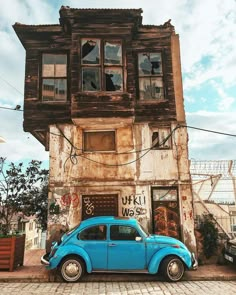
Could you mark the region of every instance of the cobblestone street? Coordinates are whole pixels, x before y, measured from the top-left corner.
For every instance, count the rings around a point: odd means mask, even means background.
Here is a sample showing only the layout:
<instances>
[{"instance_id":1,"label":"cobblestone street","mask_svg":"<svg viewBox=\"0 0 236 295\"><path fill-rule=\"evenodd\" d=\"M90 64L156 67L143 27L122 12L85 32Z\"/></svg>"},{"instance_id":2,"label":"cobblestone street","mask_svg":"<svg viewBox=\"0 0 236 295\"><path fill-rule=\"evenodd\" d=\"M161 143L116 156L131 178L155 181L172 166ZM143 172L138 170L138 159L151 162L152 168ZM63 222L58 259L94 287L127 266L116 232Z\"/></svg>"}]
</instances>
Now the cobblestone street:
<instances>
[{"instance_id":1,"label":"cobblestone street","mask_svg":"<svg viewBox=\"0 0 236 295\"><path fill-rule=\"evenodd\" d=\"M41 295L46 294L51 295L55 294L72 295L76 294L85 295L117 295L121 294L124 295L128 294L153 295L196 294L201 295L201 294L208 295L210 294L219 295L223 294L228 295L235 294L236 286L236 281L194 281L188 282L183 282L174 283L156 282L111 282L91 283L91 282L71 284L61 283L0 283L0 295L31 295L39 294Z\"/></svg>"}]
</instances>

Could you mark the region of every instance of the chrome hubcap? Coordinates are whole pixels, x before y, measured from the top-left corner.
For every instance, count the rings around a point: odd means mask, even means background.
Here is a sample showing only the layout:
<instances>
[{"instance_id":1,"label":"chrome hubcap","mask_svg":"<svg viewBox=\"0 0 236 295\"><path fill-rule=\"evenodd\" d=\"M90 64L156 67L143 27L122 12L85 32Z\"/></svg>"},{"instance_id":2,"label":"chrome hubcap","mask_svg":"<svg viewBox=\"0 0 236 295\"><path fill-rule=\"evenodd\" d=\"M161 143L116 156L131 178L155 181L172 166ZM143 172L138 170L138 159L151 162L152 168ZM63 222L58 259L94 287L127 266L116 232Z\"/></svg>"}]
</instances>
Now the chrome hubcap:
<instances>
[{"instance_id":1,"label":"chrome hubcap","mask_svg":"<svg viewBox=\"0 0 236 295\"><path fill-rule=\"evenodd\" d=\"M66 275L71 276L69 277L73 277L76 276L79 272L79 268L77 264L75 263L70 262L65 268L65 271Z\"/></svg>"},{"instance_id":2,"label":"chrome hubcap","mask_svg":"<svg viewBox=\"0 0 236 295\"><path fill-rule=\"evenodd\" d=\"M172 262L171 264L170 262L169 268L169 272L171 275L172 276L178 276L176 275L180 274L180 268L177 262Z\"/></svg>"}]
</instances>

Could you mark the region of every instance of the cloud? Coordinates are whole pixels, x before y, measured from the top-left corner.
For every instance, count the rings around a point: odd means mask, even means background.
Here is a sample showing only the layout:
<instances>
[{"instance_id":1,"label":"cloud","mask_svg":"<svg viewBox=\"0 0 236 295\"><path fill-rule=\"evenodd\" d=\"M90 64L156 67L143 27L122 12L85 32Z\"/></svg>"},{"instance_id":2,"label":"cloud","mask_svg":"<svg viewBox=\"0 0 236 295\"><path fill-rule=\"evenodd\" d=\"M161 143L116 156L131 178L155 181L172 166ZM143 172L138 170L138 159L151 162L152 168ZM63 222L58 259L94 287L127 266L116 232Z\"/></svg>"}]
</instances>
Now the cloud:
<instances>
[{"instance_id":1,"label":"cloud","mask_svg":"<svg viewBox=\"0 0 236 295\"><path fill-rule=\"evenodd\" d=\"M49 158L48 152L45 152L44 146L40 143L30 134L23 131L23 112L19 111L15 111L7 110L0 109L0 116L1 120L0 131L0 136L4 138L5 143L0 143L0 157L7 157L8 161L20 161L23 159L27 160L36 159L34 160L48 161L48 156Z\"/></svg>"},{"instance_id":2,"label":"cloud","mask_svg":"<svg viewBox=\"0 0 236 295\"><path fill-rule=\"evenodd\" d=\"M234 133L233 126L236 126L235 114L228 111L235 107L235 98L233 94L236 90L235 86L236 82L235 68L236 60L236 32L235 27L236 17L235 0L207 0L203 1L191 0L174 0L170 1L162 0L157 1L149 0L121 0L116 2L108 0L99 1L95 0L79 1L69 0L65 2L61 0L56 1L44 0L12 0L1 3L0 36L0 106L14 107L18 104L23 106L25 51L11 26L16 22L28 24L42 24L59 23L59 10L62 5L68 5L74 8L143 8L143 24L159 25L170 19L180 37L182 70L184 77L184 91L187 92L186 99L187 121L189 125L226 132ZM6 111L0 109L0 136L4 137L7 142L0 145L0 156L8 156L13 160L18 160L25 157L37 158L47 160L48 156L41 144L29 134L23 131L22 122L22 112ZM199 159L221 159L225 157L233 160L235 156L232 147L235 143L235 139L228 137L189 129L189 142L190 156ZM206 93L206 87L213 90ZM212 110L207 112L202 111L203 109Z\"/></svg>"},{"instance_id":3,"label":"cloud","mask_svg":"<svg viewBox=\"0 0 236 295\"><path fill-rule=\"evenodd\" d=\"M235 159L235 152L234 147L236 143L236 134L235 130L236 122L236 117L234 112L214 112L201 111L193 113L186 113L187 119L187 125L190 126L223 133L235 135L235 136L222 135L214 133L188 128L189 140L189 145L190 157L199 160L226 160Z\"/></svg>"}]
</instances>

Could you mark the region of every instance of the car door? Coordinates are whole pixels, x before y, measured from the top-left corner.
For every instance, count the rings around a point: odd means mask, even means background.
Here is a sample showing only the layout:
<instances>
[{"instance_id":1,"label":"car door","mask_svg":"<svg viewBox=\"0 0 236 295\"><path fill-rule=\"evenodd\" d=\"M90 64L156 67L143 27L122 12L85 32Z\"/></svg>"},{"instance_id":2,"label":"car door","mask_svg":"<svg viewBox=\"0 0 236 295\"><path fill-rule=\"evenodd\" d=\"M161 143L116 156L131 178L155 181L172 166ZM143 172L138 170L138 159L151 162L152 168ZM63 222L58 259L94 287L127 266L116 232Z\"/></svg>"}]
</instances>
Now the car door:
<instances>
[{"instance_id":1,"label":"car door","mask_svg":"<svg viewBox=\"0 0 236 295\"><path fill-rule=\"evenodd\" d=\"M107 226L105 225L95 225L97 226L92 226L85 229L79 233L78 238L78 245L84 249L89 256L91 260L93 270L107 270Z\"/></svg>"},{"instance_id":2,"label":"car door","mask_svg":"<svg viewBox=\"0 0 236 295\"><path fill-rule=\"evenodd\" d=\"M141 238L139 233L136 228L131 226L119 225L110 225L110 232L108 244L108 270L144 270L146 267L146 252L145 241ZM136 237L140 237L140 241L135 240Z\"/></svg>"}]
</instances>

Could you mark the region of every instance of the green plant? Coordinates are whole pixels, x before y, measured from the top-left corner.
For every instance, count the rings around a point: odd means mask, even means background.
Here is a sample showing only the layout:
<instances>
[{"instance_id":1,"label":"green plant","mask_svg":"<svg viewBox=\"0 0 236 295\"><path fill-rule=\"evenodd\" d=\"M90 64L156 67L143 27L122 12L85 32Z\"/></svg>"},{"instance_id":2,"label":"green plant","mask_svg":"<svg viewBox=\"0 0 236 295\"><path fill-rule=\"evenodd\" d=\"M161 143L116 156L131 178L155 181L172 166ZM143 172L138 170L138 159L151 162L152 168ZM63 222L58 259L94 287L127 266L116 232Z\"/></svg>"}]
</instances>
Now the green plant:
<instances>
[{"instance_id":1,"label":"green plant","mask_svg":"<svg viewBox=\"0 0 236 295\"><path fill-rule=\"evenodd\" d=\"M41 225L42 223L42 228L45 228L45 224L47 211L47 194L48 170L41 168L41 161L32 160L25 168L23 163L15 164L13 163L7 164L6 158L0 157L0 233L5 235L9 234L11 227L11 223L14 217L21 212L26 216L35 215Z\"/></svg>"},{"instance_id":2,"label":"green plant","mask_svg":"<svg viewBox=\"0 0 236 295\"><path fill-rule=\"evenodd\" d=\"M210 258L214 254L217 249L218 245L218 230L215 224L214 219L212 214L206 214L205 216L204 214L200 222L200 228L199 230L203 238L203 248L206 258Z\"/></svg>"}]
</instances>

